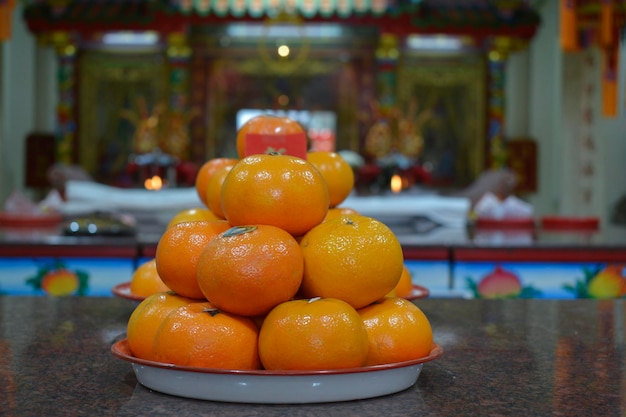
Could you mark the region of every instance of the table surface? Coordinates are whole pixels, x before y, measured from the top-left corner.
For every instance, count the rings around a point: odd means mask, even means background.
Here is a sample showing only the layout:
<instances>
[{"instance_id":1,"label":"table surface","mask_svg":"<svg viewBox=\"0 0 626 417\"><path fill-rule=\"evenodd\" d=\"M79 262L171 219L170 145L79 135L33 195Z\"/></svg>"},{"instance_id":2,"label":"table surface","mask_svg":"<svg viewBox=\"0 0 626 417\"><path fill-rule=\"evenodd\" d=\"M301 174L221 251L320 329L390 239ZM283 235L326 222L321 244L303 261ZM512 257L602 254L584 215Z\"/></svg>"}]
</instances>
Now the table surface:
<instances>
[{"instance_id":1,"label":"table surface","mask_svg":"<svg viewBox=\"0 0 626 417\"><path fill-rule=\"evenodd\" d=\"M0 416L236 416L388 416L518 415L529 416L626 416L626 300L490 300L426 299L416 301L431 320L436 341L445 349L442 358L426 364L416 384L405 391L382 397L348 402L296 405L259 405L215 402L185 399L151 391L138 384L129 363L116 358L110 352L111 343L123 337L127 320L135 305L132 301L116 298L56 298L0 296Z\"/></svg>"}]
</instances>

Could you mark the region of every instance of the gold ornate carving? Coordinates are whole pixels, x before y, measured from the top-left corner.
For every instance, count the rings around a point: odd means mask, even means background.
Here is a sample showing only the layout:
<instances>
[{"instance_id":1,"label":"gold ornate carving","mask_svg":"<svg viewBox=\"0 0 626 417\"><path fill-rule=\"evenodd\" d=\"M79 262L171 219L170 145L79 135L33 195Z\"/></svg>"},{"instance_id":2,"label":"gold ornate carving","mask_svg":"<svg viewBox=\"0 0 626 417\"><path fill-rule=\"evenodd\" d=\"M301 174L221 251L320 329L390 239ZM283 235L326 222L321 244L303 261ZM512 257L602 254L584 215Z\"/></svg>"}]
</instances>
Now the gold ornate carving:
<instances>
[{"instance_id":1,"label":"gold ornate carving","mask_svg":"<svg viewBox=\"0 0 626 417\"><path fill-rule=\"evenodd\" d=\"M263 69L272 73L283 75L287 75L292 73L303 65L308 57L310 49L310 42L306 35L306 28L301 18L295 14L280 11L276 16L268 19L265 23L263 32L258 41L258 54L264 65ZM287 56L273 57L274 53L269 50L272 46L268 45L271 27L275 25L288 25L298 29L299 33L297 38L292 38L289 43L293 46L297 45L297 51L294 57L290 52Z\"/></svg>"},{"instance_id":2,"label":"gold ornate carving","mask_svg":"<svg viewBox=\"0 0 626 417\"><path fill-rule=\"evenodd\" d=\"M375 54L377 59L384 59L395 60L399 58L400 54L398 47L398 39L396 35L391 34L387 33L383 33L380 37L378 48L376 50Z\"/></svg>"},{"instance_id":3,"label":"gold ornate carving","mask_svg":"<svg viewBox=\"0 0 626 417\"><path fill-rule=\"evenodd\" d=\"M72 56L76 54L76 48L74 40L69 32L63 31L54 31L52 32L48 32L38 36L38 42L45 46L52 46L59 57L68 57Z\"/></svg>"},{"instance_id":4,"label":"gold ornate carving","mask_svg":"<svg viewBox=\"0 0 626 417\"><path fill-rule=\"evenodd\" d=\"M167 55L171 58L185 58L191 55L192 51L188 44L187 40L187 36L183 33L173 33L168 36L167 41L168 46L167 51Z\"/></svg>"},{"instance_id":5,"label":"gold ornate carving","mask_svg":"<svg viewBox=\"0 0 626 417\"><path fill-rule=\"evenodd\" d=\"M260 74L277 75L284 75L283 71L280 67L268 66L267 63L256 58L250 59L241 59L236 62L231 62L227 64L239 73L243 75L256 75ZM341 63L337 61L333 61L310 58L305 65L293 69L290 75L297 76L315 76L327 74L341 67Z\"/></svg>"},{"instance_id":6,"label":"gold ornate carving","mask_svg":"<svg viewBox=\"0 0 626 417\"><path fill-rule=\"evenodd\" d=\"M493 37L491 47L489 53L489 58L493 60L506 60L510 54L510 53L520 51L524 49L528 46L528 41L524 39L513 37L503 36Z\"/></svg>"}]
</instances>

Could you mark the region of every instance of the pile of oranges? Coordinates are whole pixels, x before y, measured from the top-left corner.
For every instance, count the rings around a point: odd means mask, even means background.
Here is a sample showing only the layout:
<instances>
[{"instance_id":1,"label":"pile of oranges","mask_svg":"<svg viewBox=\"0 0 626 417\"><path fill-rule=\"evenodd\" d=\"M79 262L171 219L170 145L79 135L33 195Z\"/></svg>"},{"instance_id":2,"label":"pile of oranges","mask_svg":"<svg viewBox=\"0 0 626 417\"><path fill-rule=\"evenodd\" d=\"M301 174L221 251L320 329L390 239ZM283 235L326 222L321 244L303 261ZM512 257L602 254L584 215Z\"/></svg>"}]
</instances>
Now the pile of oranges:
<instances>
[{"instance_id":1,"label":"pile of oranges","mask_svg":"<svg viewBox=\"0 0 626 417\"><path fill-rule=\"evenodd\" d=\"M139 358L178 365L239 370L324 370L358 367L412 360L430 355L433 344L431 326L426 316L416 305L400 296L411 289L411 278L405 266L401 245L392 231L378 220L339 206L352 191L354 178L351 167L334 152L309 152L306 159L284 154L258 154L245 156L243 133L281 134L298 132L292 120L273 116L259 116L240 128L237 146L240 159L214 158L205 163L196 178L196 190L205 207L187 210L176 214L160 238L150 273L161 281L165 288L156 289L137 306L128 321L127 338L132 354Z\"/></svg>"}]
</instances>

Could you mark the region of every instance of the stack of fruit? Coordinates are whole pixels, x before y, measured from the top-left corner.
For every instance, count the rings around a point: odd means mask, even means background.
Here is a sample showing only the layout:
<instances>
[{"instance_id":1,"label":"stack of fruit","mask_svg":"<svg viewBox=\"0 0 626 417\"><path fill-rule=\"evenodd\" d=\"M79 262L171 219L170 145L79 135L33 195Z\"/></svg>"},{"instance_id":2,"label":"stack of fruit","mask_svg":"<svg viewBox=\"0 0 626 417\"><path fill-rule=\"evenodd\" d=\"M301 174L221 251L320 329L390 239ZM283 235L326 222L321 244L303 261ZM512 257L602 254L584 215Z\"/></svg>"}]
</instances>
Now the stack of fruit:
<instances>
[{"instance_id":1,"label":"stack of fruit","mask_svg":"<svg viewBox=\"0 0 626 417\"><path fill-rule=\"evenodd\" d=\"M241 370L330 370L400 362L428 356L433 346L431 326L426 316L415 304L394 294L411 279L405 267L401 245L392 231L379 220L337 207L351 192L354 180L351 168L338 154L330 152L309 152L306 159L284 154L258 154L245 156L245 135L249 133L271 134L292 133L302 128L290 119L259 115L241 128L236 141L241 159L216 158L209 161L199 171L196 183L198 194L207 208L191 210L175 217L159 240L154 261L158 276L171 291L152 294L139 304L129 319L127 330L128 344L133 355L139 358L178 365Z\"/></svg>"}]
</instances>

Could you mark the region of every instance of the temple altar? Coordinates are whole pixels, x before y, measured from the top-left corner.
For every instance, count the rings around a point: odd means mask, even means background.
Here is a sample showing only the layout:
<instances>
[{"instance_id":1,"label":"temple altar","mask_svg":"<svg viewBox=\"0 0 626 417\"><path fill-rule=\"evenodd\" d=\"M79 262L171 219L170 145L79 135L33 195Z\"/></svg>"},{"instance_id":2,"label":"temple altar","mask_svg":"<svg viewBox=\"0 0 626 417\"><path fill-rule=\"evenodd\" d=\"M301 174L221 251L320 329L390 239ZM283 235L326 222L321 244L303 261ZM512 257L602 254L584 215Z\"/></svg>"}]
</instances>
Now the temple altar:
<instances>
[{"instance_id":1,"label":"temple altar","mask_svg":"<svg viewBox=\"0 0 626 417\"><path fill-rule=\"evenodd\" d=\"M509 54L528 45L540 23L537 12L524 1L400 2L385 0L354 2L332 1L217 2L141 1L129 2L68 0L59 2L35 1L25 8L24 17L34 37L56 49L59 61L57 163L81 165L99 181L115 186L136 187L144 183L127 159L157 149L187 165L177 170L177 183L183 186L192 175L182 175L210 158L233 155L233 139L242 110L286 112L299 111L310 139L329 138L326 149L352 151L363 156L368 164L396 152L409 159L411 164L427 171L429 184L441 187L463 187L475 180L484 170L512 165L507 152L504 113L505 62ZM289 55L279 56L277 46L288 46ZM331 118L315 117L319 112L331 114Z\"/></svg>"}]
</instances>

